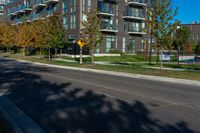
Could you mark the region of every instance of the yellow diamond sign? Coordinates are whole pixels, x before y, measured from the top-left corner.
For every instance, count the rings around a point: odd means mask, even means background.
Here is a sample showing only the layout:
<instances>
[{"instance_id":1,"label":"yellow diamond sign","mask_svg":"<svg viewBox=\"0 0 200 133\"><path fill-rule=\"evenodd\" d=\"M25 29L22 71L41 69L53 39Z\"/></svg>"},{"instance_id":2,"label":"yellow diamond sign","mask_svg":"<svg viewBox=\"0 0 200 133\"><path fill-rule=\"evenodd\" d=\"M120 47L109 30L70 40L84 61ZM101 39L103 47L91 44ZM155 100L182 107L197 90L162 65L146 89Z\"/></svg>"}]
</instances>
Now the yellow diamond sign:
<instances>
[{"instance_id":1,"label":"yellow diamond sign","mask_svg":"<svg viewBox=\"0 0 200 133\"><path fill-rule=\"evenodd\" d=\"M83 39L79 39L78 44L81 48L82 47L86 44L85 43Z\"/></svg>"}]
</instances>

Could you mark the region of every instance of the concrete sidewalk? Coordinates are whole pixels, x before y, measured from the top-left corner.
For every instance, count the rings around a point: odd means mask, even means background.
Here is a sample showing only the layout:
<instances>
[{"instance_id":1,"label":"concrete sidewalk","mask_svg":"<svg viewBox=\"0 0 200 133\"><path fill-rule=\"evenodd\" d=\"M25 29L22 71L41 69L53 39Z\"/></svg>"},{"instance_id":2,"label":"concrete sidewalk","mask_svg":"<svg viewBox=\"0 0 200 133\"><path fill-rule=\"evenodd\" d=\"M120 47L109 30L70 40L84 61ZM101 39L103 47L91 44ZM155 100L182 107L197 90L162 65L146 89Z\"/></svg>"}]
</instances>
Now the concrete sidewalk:
<instances>
[{"instance_id":1,"label":"concrete sidewalk","mask_svg":"<svg viewBox=\"0 0 200 133\"><path fill-rule=\"evenodd\" d=\"M114 63L107 61L95 61L94 64L103 65L118 66L125 66L137 64L146 64L149 62L122 62ZM200 72L200 70L187 69L179 68L175 68L163 67L163 70L176 71L187 71L196 72ZM73 63L78 63L78 62L74 60L69 60L60 58L56 58L52 60L59 61ZM161 67L156 67L144 66L140 66L146 68L155 69L159 70L160 68ZM168 63L171 64L178 64L175 62L171 62L173 63ZM155 62L151 62L155 64L157 63Z\"/></svg>"},{"instance_id":2,"label":"concrete sidewalk","mask_svg":"<svg viewBox=\"0 0 200 133\"><path fill-rule=\"evenodd\" d=\"M105 74L119 76L128 77L132 78L143 79L157 81L173 83L189 85L196 86L200 86L200 81L194 80L181 79L175 78L164 77L158 76L144 75L138 74L134 74L122 72L118 72L103 70L92 69L82 68L66 66L55 65L42 63L28 61L22 60L15 60L17 61L29 63L34 65L38 65L43 66L56 68L67 69L81 71L91 72Z\"/></svg>"}]
</instances>

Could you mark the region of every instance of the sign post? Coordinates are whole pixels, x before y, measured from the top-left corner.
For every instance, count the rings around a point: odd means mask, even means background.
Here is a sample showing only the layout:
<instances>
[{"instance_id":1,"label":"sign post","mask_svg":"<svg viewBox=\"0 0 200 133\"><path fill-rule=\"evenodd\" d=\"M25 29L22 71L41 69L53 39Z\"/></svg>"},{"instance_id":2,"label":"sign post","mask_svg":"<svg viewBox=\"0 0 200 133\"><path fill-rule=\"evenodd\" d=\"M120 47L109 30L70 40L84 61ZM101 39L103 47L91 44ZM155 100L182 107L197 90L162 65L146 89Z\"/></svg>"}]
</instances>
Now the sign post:
<instances>
[{"instance_id":1,"label":"sign post","mask_svg":"<svg viewBox=\"0 0 200 133\"><path fill-rule=\"evenodd\" d=\"M80 64L84 63L83 62L82 59L83 54L82 56L82 48L85 44L84 40L83 39L79 39L78 44L80 47Z\"/></svg>"}]
</instances>

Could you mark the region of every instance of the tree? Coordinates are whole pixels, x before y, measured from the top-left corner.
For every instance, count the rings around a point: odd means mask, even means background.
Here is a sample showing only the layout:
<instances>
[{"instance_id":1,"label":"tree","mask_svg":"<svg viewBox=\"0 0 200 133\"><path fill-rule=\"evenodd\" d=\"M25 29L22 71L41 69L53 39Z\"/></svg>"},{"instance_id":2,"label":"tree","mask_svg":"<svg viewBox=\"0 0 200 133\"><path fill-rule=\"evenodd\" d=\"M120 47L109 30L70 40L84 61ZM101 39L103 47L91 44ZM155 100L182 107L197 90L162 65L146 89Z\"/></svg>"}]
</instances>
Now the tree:
<instances>
[{"instance_id":1,"label":"tree","mask_svg":"<svg viewBox=\"0 0 200 133\"><path fill-rule=\"evenodd\" d=\"M177 14L177 7L175 10L172 8L172 4L173 4L171 0L152 0L149 7L147 9L147 14L149 17L147 21L147 31L151 34L149 35L153 35L153 37L155 37L158 48L158 53L160 50L162 55L163 48L167 45L172 45L174 39L173 34L176 30L177 26L179 22L177 21L178 20L174 21L174 18ZM161 70L162 68L162 58L161 60ZM152 47L152 44L149 46ZM152 49L151 47L150 49Z\"/></svg>"},{"instance_id":2,"label":"tree","mask_svg":"<svg viewBox=\"0 0 200 133\"><path fill-rule=\"evenodd\" d=\"M195 48L195 51L196 55L200 55L200 43L199 41Z\"/></svg>"},{"instance_id":3,"label":"tree","mask_svg":"<svg viewBox=\"0 0 200 133\"><path fill-rule=\"evenodd\" d=\"M1 29L2 34L0 35L2 35L1 38L1 42L3 45L4 46L7 48L7 52L10 52L11 48L15 45L15 41L16 29L15 27L5 23L3 24L2 24L0 29Z\"/></svg>"},{"instance_id":4,"label":"tree","mask_svg":"<svg viewBox=\"0 0 200 133\"><path fill-rule=\"evenodd\" d=\"M49 16L51 17L47 18L42 29L43 30L45 31L44 34L43 40L42 40L44 44L45 48L49 49L48 50L49 56L49 60L51 60L51 49L54 48L60 48L64 46L66 40L65 39L66 32L65 31L63 27L59 18L59 16ZM56 54L56 51L55 52Z\"/></svg>"},{"instance_id":5,"label":"tree","mask_svg":"<svg viewBox=\"0 0 200 133\"><path fill-rule=\"evenodd\" d=\"M192 54L193 50L192 52L192 47L190 43L188 42L187 41L184 45L184 49L183 47L184 50L184 53L188 54Z\"/></svg>"},{"instance_id":6,"label":"tree","mask_svg":"<svg viewBox=\"0 0 200 133\"><path fill-rule=\"evenodd\" d=\"M34 28L32 24L31 23L23 22L23 23L17 26L17 30L18 34L16 37L17 38L17 42L18 46L22 47L23 49L23 54L25 57L26 53L26 50L29 50L26 48L28 48L34 45L34 38L33 33L34 29L32 28Z\"/></svg>"},{"instance_id":7,"label":"tree","mask_svg":"<svg viewBox=\"0 0 200 133\"><path fill-rule=\"evenodd\" d=\"M33 36L34 40L35 40L34 45L35 48L39 48L40 52L40 56L42 55L42 51L45 47L44 36L46 29L44 27L45 21L43 20L38 20L31 23L32 24L34 28L32 36Z\"/></svg>"},{"instance_id":8,"label":"tree","mask_svg":"<svg viewBox=\"0 0 200 133\"><path fill-rule=\"evenodd\" d=\"M94 61L94 51L98 45L102 42L103 38L102 34L100 30L101 19L98 17L98 13L95 11L91 11L87 13L87 20L82 22L82 23L84 27L83 32L84 30L83 37L84 41L85 41L87 46L89 47L91 59L91 63L95 62Z\"/></svg>"},{"instance_id":9,"label":"tree","mask_svg":"<svg viewBox=\"0 0 200 133\"><path fill-rule=\"evenodd\" d=\"M189 40L190 34L190 33L189 29L185 27L182 27L178 29L177 30L175 34L175 43L173 43L177 45L175 46L178 54L178 65L179 63L179 57L180 51L181 53L184 48L184 43L185 45L188 40Z\"/></svg>"}]
</instances>

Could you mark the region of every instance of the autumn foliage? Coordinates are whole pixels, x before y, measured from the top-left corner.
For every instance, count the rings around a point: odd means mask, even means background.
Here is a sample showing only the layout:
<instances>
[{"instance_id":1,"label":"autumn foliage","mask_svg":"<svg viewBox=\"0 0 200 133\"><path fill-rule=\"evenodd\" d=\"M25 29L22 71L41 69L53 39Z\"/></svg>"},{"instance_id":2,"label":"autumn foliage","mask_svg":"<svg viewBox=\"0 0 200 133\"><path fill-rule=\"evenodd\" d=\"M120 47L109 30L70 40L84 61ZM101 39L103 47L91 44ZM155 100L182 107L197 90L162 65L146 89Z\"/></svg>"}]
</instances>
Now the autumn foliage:
<instances>
[{"instance_id":1,"label":"autumn foliage","mask_svg":"<svg viewBox=\"0 0 200 133\"><path fill-rule=\"evenodd\" d=\"M16 25L10 25L6 23L0 24L0 45L8 49L9 52L13 47L17 47L23 50L23 54L25 55L29 48L35 48L40 50L47 50L51 52L52 49L56 48L60 48L64 45L66 33L62 25L58 16L51 16L44 20L40 19L36 21L28 22L24 22L20 24Z\"/></svg>"}]
</instances>

